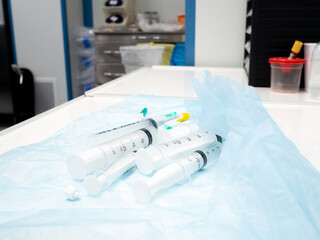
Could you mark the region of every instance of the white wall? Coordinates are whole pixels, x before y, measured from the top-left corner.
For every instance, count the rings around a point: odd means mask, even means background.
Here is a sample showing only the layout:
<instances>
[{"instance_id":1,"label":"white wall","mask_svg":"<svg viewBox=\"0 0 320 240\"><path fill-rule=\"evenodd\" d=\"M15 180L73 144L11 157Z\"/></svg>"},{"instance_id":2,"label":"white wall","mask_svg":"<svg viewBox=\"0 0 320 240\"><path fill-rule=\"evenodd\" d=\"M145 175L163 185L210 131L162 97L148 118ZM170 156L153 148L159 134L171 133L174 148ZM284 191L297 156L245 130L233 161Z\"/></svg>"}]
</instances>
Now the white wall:
<instances>
[{"instance_id":1,"label":"white wall","mask_svg":"<svg viewBox=\"0 0 320 240\"><path fill-rule=\"evenodd\" d=\"M146 11L157 11L159 15L160 21L177 21L177 15L184 14L185 12L185 0L136 0L136 8L135 6L136 13L142 13Z\"/></svg>"},{"instance_id":2,"label":"white wall","mask_svg":"<svg viewBox=\"0 0 320 240\"><path fill-rule=\"evenodd\" d=\"M102 0L94 0L92 1L93 23L94 27L99 27L103 25L104 18L103 16L102 5L103 7Z\"/></svg>"},{"instance_id":3,"label":"white wall","mask_svg":"<svg viewBox=\"0 0 320 240\"><path fill-rule=\"evenodd\" d=\"M235 67L243 67L245 33L246 15L246 0L198 0L196 3L196 18L195 41L195 66L212 66Z\"/></svg>"},{"instance_id":4,"label":"white wall","mask_svg":"<svg viewBox=\"0 0 320 240\"><path fill-rule=\"evenodd\" d=\"M60 104L67 101L67 93L65 65L62 24L61 9L60 1L56 0L11 0L13 22L17 60L19 66L29 68L33 73L36 79L47 78L56 79L57 89L57 95L56 104Z\"/></svg>"},{"instance_id":5,"label":"white wall","mask_svg":"<svg viewBox=\"0 0 320 240\"><path fill-rule=\"evenodd\" d=\"M135 13L142 13L146 11L157 11L159 15L160 20L165 21L177 21L177 15L185 13L185 0L135 0ZM93 5L94 27L100 27L103 23L104 20L102 8L104 0L93 0L92 3Z\"/></svg>"}]
</instances>

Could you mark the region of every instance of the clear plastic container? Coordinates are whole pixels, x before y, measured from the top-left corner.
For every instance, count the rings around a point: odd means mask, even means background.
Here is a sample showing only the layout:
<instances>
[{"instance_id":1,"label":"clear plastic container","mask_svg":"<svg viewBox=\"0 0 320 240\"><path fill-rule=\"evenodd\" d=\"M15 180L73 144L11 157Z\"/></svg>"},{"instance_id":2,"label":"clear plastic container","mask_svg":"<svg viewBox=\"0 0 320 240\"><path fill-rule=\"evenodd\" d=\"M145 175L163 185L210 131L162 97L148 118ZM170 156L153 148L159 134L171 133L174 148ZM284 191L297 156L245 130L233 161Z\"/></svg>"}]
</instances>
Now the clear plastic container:
<instances>
[{"instance_id":1,"label":"clear plastic container","mask_svg":"<svg viewBox=\"0 0 320 240\"><path fill-rule=\"evenodd\" d=\"M299 92L299 89L303 64L307 61L301 58L289 59L286 57L275 57L273 58L269 58L269 62L271 67L271 90L276 92L287 93L295 93Z\"/></svg>"},{"instance_id":2,"label":"clear plastic container","mask_svg":"<svg viewBox=\"0 0 320 240\"><path fill-rule=\"evenodd\" d=\"M143 65L139 65L125 64L124 66L126 74L127 73L129 73L139 69L145 66Z\"/></svg>"},{"instance_id":3,"label":"clear plastic container","mask_svg":"<svg viewBox=\"0 0 320 240\"><path fill-rule=\"evenodd\" d=\"M314 48L312 53L311 66L309 79L308 86L308 91L311 97L311 98L318 99L319 101L320 97L320 41Z\"/></svg>"},{"instance_id":4,"label":"clear plastic container","mask_svg":"<svg viewBox=\"0 0 320 240\"><path fill-rule=\"evenodd\" d=\"M121 56L122 60L122 62L125 66L126 73L129 73L130 71L135 70L140 67L144 66L161 65L162 60L163 56L164 48L163 46L155 46L145 45L143 46L121 46L120 49Z\"/></svg>"},{"instance_id":5,"label":"clear plastic container","mask_svg":"<svg viewBox=\"0 0 320 240\"><path fill-rule=\"evenodd\" d=\"M170 44L156 43L151 42L149 45L154 46L163 46L164 48L164 50L161 65L170 65L170 62L173 50L175 46L174 44ZM144 44L136 44L139 46L144 46L149 44L142 43Z\"/></svg>"}]
</instances>

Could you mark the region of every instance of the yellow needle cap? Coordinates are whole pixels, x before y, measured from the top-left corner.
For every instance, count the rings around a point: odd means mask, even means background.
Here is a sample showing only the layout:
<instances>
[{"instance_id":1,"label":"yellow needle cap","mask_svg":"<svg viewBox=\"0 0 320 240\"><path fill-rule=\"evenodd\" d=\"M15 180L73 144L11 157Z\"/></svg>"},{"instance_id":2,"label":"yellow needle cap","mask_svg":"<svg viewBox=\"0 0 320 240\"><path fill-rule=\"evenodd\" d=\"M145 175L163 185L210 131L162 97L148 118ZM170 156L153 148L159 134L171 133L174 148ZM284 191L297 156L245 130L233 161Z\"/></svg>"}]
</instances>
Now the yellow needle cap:
<instances>
[{"instance_id":1,"label":"yellow needle cap","mask_svg":"<svg viewBox=\"0 0 320 240\"><path fill-rule=\"evenodd\" d=\"M176 121L181 122L188 120L190 117L190 116L188 112L184 113L182 113L182 118L181 118Z\"/></svg>"},{"instance_id":2,"label":"yellow needle cap","mask_svg":"<svg viewBox=\"0 0 320 240\"><path fill-rule=\"evenodd\" d=\"M295 42L291 50L291 51L295 53L299 53L303 44L301 41L295 41Z\"/></svg>"}]
</instances>

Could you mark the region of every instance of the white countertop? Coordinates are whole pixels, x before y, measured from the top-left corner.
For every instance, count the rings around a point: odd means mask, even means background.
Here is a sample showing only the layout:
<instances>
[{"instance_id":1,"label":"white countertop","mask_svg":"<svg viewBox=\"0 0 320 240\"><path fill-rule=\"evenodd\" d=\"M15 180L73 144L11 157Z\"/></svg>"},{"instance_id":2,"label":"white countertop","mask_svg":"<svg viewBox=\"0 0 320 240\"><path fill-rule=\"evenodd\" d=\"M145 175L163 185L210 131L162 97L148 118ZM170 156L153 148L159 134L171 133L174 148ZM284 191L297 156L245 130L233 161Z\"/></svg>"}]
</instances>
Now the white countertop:
<instances>
[{"instance_id":1,"label":"white countertop","mask_svg":"<svg viewBox=\"0 0 320 240\"><path fill-rule=\"evenodd\" d=\"M195 98L196 96L191 84L191 80L197 76L205 69L216 75L221 75L232 79L246 85L248 84L247 77L244 70L240 68L216 68L155 66L151 68L143 68L89 91L83 96L66 103L17 125L0 132L0 154L16 147L29 144L43 140L77 118L89 112L96 111L120 101L125 97L132 94L141 94L187 98ZM271 92L269 88L256 88L263 101L264 105L271 116L279 126L286 136L293 141L300 151L314 166L320 170L320 126L319 122L320 118L320 102L314 101L310 99L307 93L303 92L296 94L284 94Z\"/></svg>"},{"instance_id":2,"label":"white countertop","mask_svg":"<svg viewBox=\"0 0 320 240\"><path fill-rule=\"evenodd\" d=\"M240 83L247 85L248 83L247 77L244 69L238 68L220 68L190 67L154 66L151 68L142 68L92 90L86 93L87 96L97 95L114 94L128 95L135 94L139 94L163 96L167 96L187 98L195 98L196 95L193 89L191 81L198 76L199 76L202 71L207 70L213 74L228 77Z\"/></svg>"}]
</instances>

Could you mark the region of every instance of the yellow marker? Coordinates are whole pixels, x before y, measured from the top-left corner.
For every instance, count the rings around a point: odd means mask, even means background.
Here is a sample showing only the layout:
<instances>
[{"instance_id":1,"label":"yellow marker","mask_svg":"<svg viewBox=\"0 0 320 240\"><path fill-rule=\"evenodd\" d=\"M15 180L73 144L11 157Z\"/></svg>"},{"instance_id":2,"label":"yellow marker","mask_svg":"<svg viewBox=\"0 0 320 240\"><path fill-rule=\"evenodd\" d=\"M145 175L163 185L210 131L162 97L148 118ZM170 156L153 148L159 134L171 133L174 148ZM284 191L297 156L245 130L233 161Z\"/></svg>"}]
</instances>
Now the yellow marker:
<instances>
[{"instance_id":1,"label":"yellow marker","mask_svg":"<svg viewBox=\"0 0 320 240\"><path fill-rule=\"evenodd\" d=\"M190 117L190 116L188 112L184 113L182 113L182 118L181 118L176 121L181 122L188 120Z\"/></svg>"},{"instance_id":2,"label":"yellow marker","mask_svg":"<svg viewBox=\"0 0 320 240\"><path fill-rule=\"evenodd\" d=\"M296 57L300 51L302 47L303 43L300 41L295 41L295 42L291 50L291 52L288 58L288 59L292 59L296 58Z\"/></svg>"}]
</instances>

